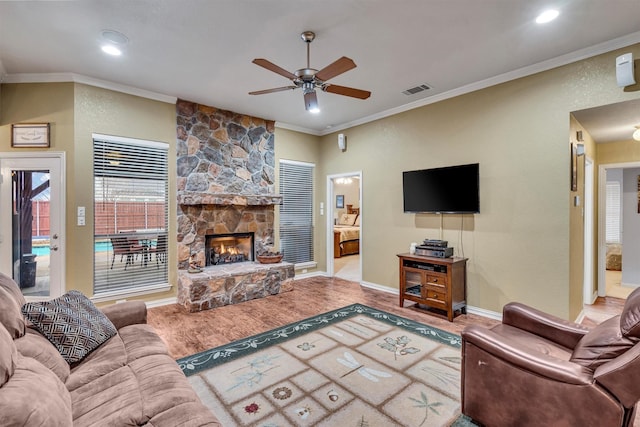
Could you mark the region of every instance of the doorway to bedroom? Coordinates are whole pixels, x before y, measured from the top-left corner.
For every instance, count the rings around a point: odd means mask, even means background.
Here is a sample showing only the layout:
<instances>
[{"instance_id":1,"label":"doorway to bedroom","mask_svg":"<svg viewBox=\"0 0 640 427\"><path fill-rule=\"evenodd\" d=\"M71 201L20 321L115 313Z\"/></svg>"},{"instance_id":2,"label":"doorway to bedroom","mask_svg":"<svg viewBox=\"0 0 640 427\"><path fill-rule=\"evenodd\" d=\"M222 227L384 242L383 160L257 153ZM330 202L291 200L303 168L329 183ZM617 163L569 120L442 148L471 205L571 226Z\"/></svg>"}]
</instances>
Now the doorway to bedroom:
<instances>
[{"instance_id":1,"label":"doorway to bedroom","mask_svg":"<svg viewBox=\"0 0 640 427\"><path fill-rule=\"evenodd\" d=\"M328 185L327 218L329 222L327 241L327 267L329 275L351 281L360 282L362 278L361 244L362 240L362 205L361 201L362 175L360 171L328 176Z\"/></svg>"}]
</instances>

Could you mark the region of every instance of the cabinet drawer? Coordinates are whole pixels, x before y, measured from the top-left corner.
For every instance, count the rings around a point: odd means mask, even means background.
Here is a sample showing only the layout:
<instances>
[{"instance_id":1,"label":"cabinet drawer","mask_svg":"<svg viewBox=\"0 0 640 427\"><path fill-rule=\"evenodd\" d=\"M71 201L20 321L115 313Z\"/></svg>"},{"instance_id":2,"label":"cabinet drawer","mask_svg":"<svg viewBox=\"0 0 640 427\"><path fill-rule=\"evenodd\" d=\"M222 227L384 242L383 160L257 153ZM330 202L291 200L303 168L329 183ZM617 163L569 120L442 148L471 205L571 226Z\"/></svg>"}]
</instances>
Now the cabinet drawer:
<instances>
[{"instance_id":1,"label":"cabinet drawer","mask_svg":"<svg viewBox=\"0 0 640 427\"><path fill-rule=\"evenodd\" d=\"M426 280L426 285L430 286L437 289L438 288L446 289L447 283L447 278L443 276L427 275Z\"/></svg>"},{"instance_id":2,"label":"cabinet drawer","mask_svg":"<svg viewBox=\"0 0 640 427\"><path fill-rule=\"evenodd\" d=\"M426 298L426 303L434 307L446 309L446 292L439 292L432 289L426 288L428 289L424 289Z\"/></svg>"}]
</instances>

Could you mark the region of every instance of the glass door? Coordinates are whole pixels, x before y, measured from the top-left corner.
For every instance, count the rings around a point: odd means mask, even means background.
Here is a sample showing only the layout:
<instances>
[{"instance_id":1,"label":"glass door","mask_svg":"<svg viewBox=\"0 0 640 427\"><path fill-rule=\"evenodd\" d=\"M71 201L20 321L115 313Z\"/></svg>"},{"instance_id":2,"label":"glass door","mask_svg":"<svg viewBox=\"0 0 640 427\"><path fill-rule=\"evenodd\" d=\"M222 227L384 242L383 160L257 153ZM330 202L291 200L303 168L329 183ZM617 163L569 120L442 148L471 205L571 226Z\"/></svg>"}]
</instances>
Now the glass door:
<instances>
[{"instance_id":1,"label":"glass door","mask_svg":"<svg viewBox=\"0 0 640 427\"><path fill-rule=\"evenodd\" d=\"M26 297L31 300L46 299L61 295L64 289L62 273L64 261L62 240L62 210L64 205L62 194L62 157L29 157L0 158L1 181L0 190L0 270L14 279Z\"/></svg>"}]
</instances>

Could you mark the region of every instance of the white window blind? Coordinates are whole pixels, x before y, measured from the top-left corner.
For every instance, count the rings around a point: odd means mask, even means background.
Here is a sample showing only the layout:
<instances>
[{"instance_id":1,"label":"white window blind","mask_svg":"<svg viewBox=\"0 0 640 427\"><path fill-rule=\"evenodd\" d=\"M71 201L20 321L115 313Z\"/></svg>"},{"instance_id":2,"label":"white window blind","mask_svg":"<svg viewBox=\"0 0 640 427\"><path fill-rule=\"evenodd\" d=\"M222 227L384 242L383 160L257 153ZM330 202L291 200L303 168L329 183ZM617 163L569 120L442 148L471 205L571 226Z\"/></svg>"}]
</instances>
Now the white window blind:
<instances>
[{"instance_id":1,"label":"white window blind","mask_svg":"<svg viewBox=\"0 0 640 427\"><path fill-rule=\"evenodd\" d=\"M314 257L313 245L313 177L315 164L280 160L279 191L283 197L283 201L280 207L280 237L281 249L284 253L284 260L296 264L313 261Z\"/></svg>"},{"instance_id":2,"label":"white window blind","mask_svg":"<svg viewBox=\"0 0 640 427\"><path fill-rule=\"evenodd\" d=\"M606 183L606 222L605 226L606 230L606 243L621 243L621 204L620 183L617 181L610 181Z\"/></svg>"},{"instance_id":3,"label":"white window blind","mask_svg":"<svg viewBox=\"0 0 640 427\"><path fill-rule=\"evenodd\" d=\"M94 138L94 295L101 296L139 291L168 284L167 252L168 248L168 144L155 142L111 137L98 138Z\"/></svg>"}]
</instances>

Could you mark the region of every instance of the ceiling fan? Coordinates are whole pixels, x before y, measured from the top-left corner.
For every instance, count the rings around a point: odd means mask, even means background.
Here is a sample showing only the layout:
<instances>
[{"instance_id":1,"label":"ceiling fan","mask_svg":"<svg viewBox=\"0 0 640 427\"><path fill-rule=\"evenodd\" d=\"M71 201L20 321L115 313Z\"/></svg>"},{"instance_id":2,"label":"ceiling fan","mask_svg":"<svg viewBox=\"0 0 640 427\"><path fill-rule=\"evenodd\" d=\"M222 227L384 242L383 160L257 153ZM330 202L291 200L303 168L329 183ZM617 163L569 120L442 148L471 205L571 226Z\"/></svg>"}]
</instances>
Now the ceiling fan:
<instances>
[{"instance_id":1,"label":"ceiling fan","mask_svg":"<svg viewBox=\"0 0 640 427\"><path fill-rule=\"evenodd\" d=\"M367 99L371 94L371 92L363 90L342 86L326 83L330 79L356 67L356 65L352 59L344 56L319 71L310 67L310 45L316 34L310 31L306 31L301 34L302 39L307 45L307 66L292 73L265 59L257 58L252 61L253 63L285 77L291 80L293 85L251 92L248 93L251 95L258 95L302 88L304 96L305 109L311 112L319 112L316 93L315 89L321 89L322 91L356 98L361 99Z\"/></svg>"}]
</instances>

